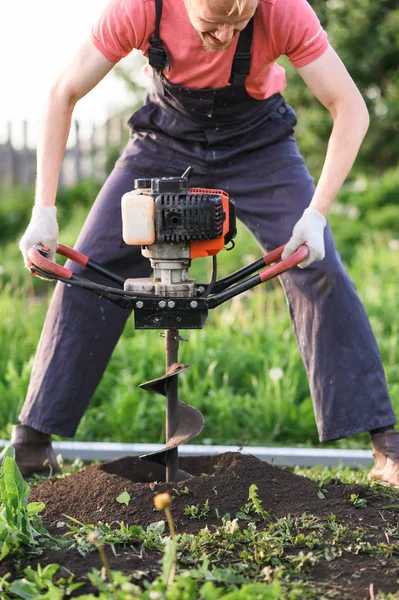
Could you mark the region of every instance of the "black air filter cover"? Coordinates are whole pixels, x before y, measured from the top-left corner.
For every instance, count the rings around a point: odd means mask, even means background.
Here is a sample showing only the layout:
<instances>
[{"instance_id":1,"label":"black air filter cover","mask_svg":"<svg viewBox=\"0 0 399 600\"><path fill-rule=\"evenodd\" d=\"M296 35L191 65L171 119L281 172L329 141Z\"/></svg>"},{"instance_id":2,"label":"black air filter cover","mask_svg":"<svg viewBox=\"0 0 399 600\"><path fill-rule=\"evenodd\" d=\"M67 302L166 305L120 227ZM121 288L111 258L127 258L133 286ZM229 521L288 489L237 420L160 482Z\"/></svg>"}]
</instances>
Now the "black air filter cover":
<instances>
[{"instance_id":1,"label":"black air filter cover","mask_svg":"<svg viewBox=\"0 0 399 600\"><path fill-rule=\"evenodd\" d=\"M221 237L223 233L223 225L225 217L221 196L214 194L192 194L183 192L174 194L165 193L158 196L155 201L156 229L157 240L164 242L184 242L215 239Z\"/></svg>"}]
</instances>

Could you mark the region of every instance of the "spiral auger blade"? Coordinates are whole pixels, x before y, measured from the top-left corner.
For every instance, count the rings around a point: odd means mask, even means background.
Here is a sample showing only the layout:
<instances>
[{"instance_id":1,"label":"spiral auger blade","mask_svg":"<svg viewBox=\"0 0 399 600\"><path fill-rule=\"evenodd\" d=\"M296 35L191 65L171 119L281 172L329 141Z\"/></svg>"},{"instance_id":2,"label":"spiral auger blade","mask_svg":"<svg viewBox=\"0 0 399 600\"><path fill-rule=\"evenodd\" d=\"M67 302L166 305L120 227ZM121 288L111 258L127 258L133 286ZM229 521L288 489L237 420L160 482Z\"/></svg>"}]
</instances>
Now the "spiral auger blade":
<instances>
[{"instance_id":1,"label":"spiral auger blade","mask_svg":"<svg viewBox=\"0 0 399 600\"><path fill-rule=\"evenodd\" d=\"M157 393L166 397L166 445L158 451L139 457L163 465L166 469L166 481L172 482L186 479L192 475L178 469L178 446L195 438L202 430L204 426L204 417L198 410L191 406L178 400L178 375L192 366L178 362L178 350L180 338L178 330L166 330L165 335L166 365L166 373L158 378L144 383L139 386L143 389Z\"/></svg>"}]
</instances>

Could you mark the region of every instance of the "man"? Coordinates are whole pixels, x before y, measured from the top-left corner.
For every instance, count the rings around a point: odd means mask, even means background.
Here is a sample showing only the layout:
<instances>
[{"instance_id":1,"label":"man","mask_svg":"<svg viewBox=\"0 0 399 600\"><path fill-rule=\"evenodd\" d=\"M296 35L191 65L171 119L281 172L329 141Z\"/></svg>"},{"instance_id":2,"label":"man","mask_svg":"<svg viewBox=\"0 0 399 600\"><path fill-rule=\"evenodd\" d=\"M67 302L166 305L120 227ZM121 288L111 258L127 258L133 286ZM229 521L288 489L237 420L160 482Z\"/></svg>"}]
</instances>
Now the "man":
<instances>
[{"instance_id":1,"label":"man","mask_svg":"<svg viewBox=\"0 0 399 600\"><path fill-rule=\"evenodd\" d=\"M399 486L399 440L379 354L365 311L334 247L326 216L354 161L368 126L368 113L360 93L332 47L313 10L304 0L112 0L94 27L91 36L50 91L39 140L36 199L31 222L19 245L28 267L27 250L36 243L48 245L54 258L58 234L55 201L59 172L75 103L100 82L119 60L136 47L144 53L152 68L153 88L144 105L130 118L131 139L93 206L76 245L80 251L127 277L148 276L149 266L138 249L121 243L120 198L132 188L135 177L177 176L190 164L194 169L191 185L225 189L236 201L238 215L266 251L286 243L285 258L304 242L310 248L307 260L280 278L286 292L298 344L307 370L320 440L327 441L370 430L376 463L370 476ZM86 292L60 284L56 288L39 343L28 394L10 443L16 448L16 458L24 474L41 470L47 465L57 468L49 434L73 436L128 318L128 313L101 299L87 303ZM317 99L328 109L334 121L324 165L316 190L292 135L296 116L281 94L285 86L284 71L275 61L286 54ZM84 276L85 268L68 266Z\"/></svg>"}]
</instances>

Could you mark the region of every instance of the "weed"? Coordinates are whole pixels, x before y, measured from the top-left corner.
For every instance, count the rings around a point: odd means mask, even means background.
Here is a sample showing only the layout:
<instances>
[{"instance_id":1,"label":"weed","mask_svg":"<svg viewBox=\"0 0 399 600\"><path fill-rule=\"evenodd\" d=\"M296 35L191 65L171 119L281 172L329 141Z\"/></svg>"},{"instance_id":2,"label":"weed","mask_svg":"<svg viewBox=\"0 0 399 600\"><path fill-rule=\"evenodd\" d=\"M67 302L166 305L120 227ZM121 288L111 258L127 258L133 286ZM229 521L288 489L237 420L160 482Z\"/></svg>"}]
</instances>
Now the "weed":
<instances>
[{"instance_id":1,"label":"weed","mask_svg":"<svg viewBox=\"0 0 399 600\"><path fill-rule=\"evenodd\" d=\"M0 591L7 592L1 596L2 600L8 600L9 597L26 599L45 598L49 600L63 600L64 597L68 597L85 583L79 582L73 583L74 576L72 574L66 579L57 575L61 567L57 564L50 564L43 568L38 564L36 571L29 567L24 569L24 575L23 579L16 579L11 583L7 582L7 577L0 579ZM56 580L54 579L57 574Z\"/></svg>"},{"instance_id":2,"label":"weed","mask_svg":"<svg viewBox=\"0 0 399 600\"><path fill-rule=\"evenodd\" d=\"M48 533L41 523L38 513L46 506L41 502L28 503L30 488L23 478L15 460L15 452L13 447L8 447L0 469L0 492L1 498L0 511L0 560L4 559L7 555L22 552L22 546L34 549L39 545L39 537Z\"/></svg>"},{"instance_id":3,"label":"weed","mask_svg":"<svg viewBox=\"0 0 399 600\"><path fill-rule=\"evenodd\" d=\"M351 494L350 498L350 502L354 505L353 506L360 509L361 508L366 508L367 506L367 500L364 498L360 498L358 494Z\"/></svg>"},{"instance_id":4,"label":"weed","mask_svg":"<svg viewBox=\"0 0 399 600\"><path fill-rule=\"evenodd\" d=\"M265 521L270 521L271 519L270 515L267 510L263 509L262 502L257 494L257 488L256 484L252 484L249 489L248 501L245 505L237 514L236 517L243 520L251 520L253 515L254 514L258 515Z\"/></svg>"},{"instance_id":5,"label":"weed","mask_svg":"<svg viewBox=\"0 0 399 600\"><path fill-rule=\"evenodd\" d=\"M206 519L210 511L209 502L208 498L202 506L196 505L187 506L184 510L184 514L188 516L193 519Z\"/></svg>"},{"instance_id":6,"label":"weed","mask_svg":"<svg viewBox=\"0 0 399 600\"><path fill-rule=\"evenodd\" d=\"M93 550L88 538L95 530L101 537L102 544L110 544L114 552L116 544L136 546L142 550L147 549L162 551L163 545L162 536L165 529L165 521L159 521L151 524L144 530L142 527L134 525L129 527L122 522L119 523L119 529L114 529L110 525L98 522L96 526L91 524L85 525L76 519L69 516L65 515L67 519L72 522L68 526L68 531L65 535L71 540L70 545L74 545L82 556Z\"/></svg>"},{"instance_id":7,"label":"weed","mask_svg":"<svg viewBox=\"0 0 399 600\"><path fill-rule=\"evenodd\" d=\"M173 488L173 492L174 492L176 496L184 495L188 495L190 492L189 488L187 486L181 489Z\"/></svg>"},{"instance_id":8,"label":"weed","mask_svg":"<svg viewBox=\"0 0 399 600\"><path fill-rule=\"evenodd\" d=\"M119 571L113 571L108 575L104 567L99 571L94 569L87 575L91 583L100 593L98 597L103 600L108 600L111 598L114 600L134 600L142 595L140 588L136 585L130 582L130 578ZM88 600L95 597L89 596Z\"/></svg>"}]
</instances>

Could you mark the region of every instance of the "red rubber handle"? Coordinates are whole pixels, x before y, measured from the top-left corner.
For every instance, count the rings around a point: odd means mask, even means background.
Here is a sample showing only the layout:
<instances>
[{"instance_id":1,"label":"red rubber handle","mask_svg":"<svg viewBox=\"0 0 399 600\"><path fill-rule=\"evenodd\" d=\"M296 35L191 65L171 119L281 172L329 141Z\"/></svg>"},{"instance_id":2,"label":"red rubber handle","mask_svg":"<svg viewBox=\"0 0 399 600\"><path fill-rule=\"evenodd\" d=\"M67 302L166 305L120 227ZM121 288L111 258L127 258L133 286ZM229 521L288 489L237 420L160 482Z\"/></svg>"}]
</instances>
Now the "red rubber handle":
<instances>
[{"instance_id":1,"label":"red rubber handle","mask_svg":"<svg viewBox=\"0 0 399 600\"><path fill-rule=\"evenodd\" d=\"M50 274L66 279L71 279L73 273L68 269L54 262L47 258L43 253L44 252L48 251L48 249L42 246L35 246L30 248L28 252L28 256L31 262L31 272L36 275L40 275L41 274L34 269L35 265Z\"/></svg>"},{"instance_id":2,"label":"red rubber handle","mask_svg":"<svg viewBox=\"0 0 399 600\"><path fill-rule=\"evenodd\" d=\"M38 266L43 270L53 275L66 279L71 279L73 273L68 269L48 259L44 254L48 248L41 246L34 246L27 252L32 265L31 270L33 274L40 274L34 270L34 266ZM306 259L309 253L309 248L305 245L301 245L291 256L264 270L259 272L261 281L265 282L299 264ZM81 253L69 247L59 243L56 252L83 266L87 265L89 258ZM285 247L285 244L267 254L263 258L265 265L269 265L280 259Z\"/></svg>"},{"instance_id":3,"label":"red rubber handle","mask_svg":"<svg viewBox=\"0 0 399 600\"><path fill-rule=\"evenodd\" d=\"M32 267L37 266L51 274L67 279L71 278L73 273L68 269L48 259L45 255L48 249L42 246L35 246L28 251L28 256L32 263ZM57 253L73 261L82 266L86 266L89 260L89 257L63 244L59 243L57 247ZM32 268L31 268L32 274L39 274Z\"/></svg>"},{"instance_id":4,"label":"red rubber handle","mask_svg":"<svg viewBox=\"0 0 399 600\"><path fill-rule=\"evenodd\" d=\"M278 275L296 266L306 259L309 253L309 248L305 245L301 245L292 255L276 264L258 273L262 282L269 280ZM264 256L263 259L266 266L280 259L286 245L283 245Z\"/></svg>"},{"instance_id":5,"label":"red rubber handle","mask_svg":"<svg viewBox=\"0 0 399 600\"><path fill-rule=\"evenodd\" d=\"M86 266L89 260L89 257L63 244L59 243L57 249L57 253L65 257L70 259L78 264L82 266Z\"/></svg>"}]
</instances>

